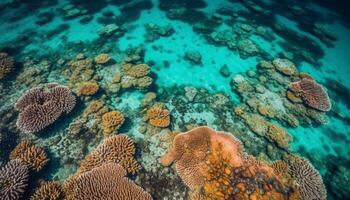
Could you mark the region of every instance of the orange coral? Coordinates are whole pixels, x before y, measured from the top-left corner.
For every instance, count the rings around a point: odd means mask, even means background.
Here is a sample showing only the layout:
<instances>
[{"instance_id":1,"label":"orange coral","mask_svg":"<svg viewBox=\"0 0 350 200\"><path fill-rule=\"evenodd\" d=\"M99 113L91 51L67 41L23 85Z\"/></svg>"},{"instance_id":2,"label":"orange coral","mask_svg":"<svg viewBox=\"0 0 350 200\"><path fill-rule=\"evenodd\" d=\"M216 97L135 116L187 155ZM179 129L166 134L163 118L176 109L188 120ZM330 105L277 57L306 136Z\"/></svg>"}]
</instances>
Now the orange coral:
<instances>
[{"instance_id":1,"label":"orange coral","mask_svg":"<svg viewBox=\"0 0 350 200\"><path fill-rule=\"evenodd\" d=\"M111 58L108 54L100 54L94 58L94 61L98 64L104 64L108 62Z\"/></svg>"},{"instance_id":2,"label":"orange coral","mask_svg":"<svg viewBox=\"0 0 350 200\"><path fill-rule=\"evenodd\" d=\"M135 150L134 144L132 140L126 135L121 134L119 135L109 137L101 144L88 155L85 158L81 163L78 172L83 173L91 170L96 167L100 166L105 163L110 162L119 163L127 172L135 174L140 168L140 166L134 158Z\"/></svg>"},{"instance_id":3,"label":"orange coral","mask_svg":"<svg viewBox=\"0 0 350 200\"><path fill-rule=\"evenodd\" d=\"M88 96L90 95L94 95L99 90L99 86L97 82L95 81L85 81L87 82L83 82L79 84L77 91L77 95L79 96L84 95Z\"/></svg>"},{"instance_id":4,"label":"orange coral","mask_svg":"<svg viewBox=\"0 0 350 200\"><path fill-rule=\"evenodd\" d=\"M148 118L151 125L158 127L168 127L170 123L170 114L168 110L158 105L156 105L147 110L147 118Z\"/></svg>"},{"instance_id":5,"label":"orange coral","mask_svg":"<svg viewBox=\"0 0 350 200\"><path fill-rule=\"evenodd\" d=\"M115 130L119 129L120 127L124 122L124 117L122 113L118 111L110 111L112 112L105 113L102 117L102 127L105 135L109 135Z\"/></svg>"},{"instance_id":6,"label":"orange coral","mask_svg":"<svg viewBox=\"0 0 350 200\"><path fill-rule=\"evenodd\" d=\"M42 182L35 192L31 198L31 200L57 200L61 199L63 192L61 187L59 183L55 181L44 181L46 182Z\"/></svg>"},{"instance_id":7,"label":"orange coral","mask_svg":"<svg viewBox=\"0 0 350 200\"><path fill-rule=\"evenodd\" d=\"M75 200L98 199L111 199L150 200L152 199L151 195L146 192L126 177L127 173L121 166L115 163L106 163L102 165L82 174L73 177L65 184L66 198L68 200Z\"/></svg>"},{"instance_id":8,"label":"orange coral","mask_svg":"<svg viewBox=\"0 0 350 200\"><path fill-rule=\"evenodd\" d=\"M18 159L25 163L29 166L34 170L36 171L40 171L46 164L49 160L44 150L44 149L33 144L27 140L23 140L22 142L17 145L15 149L11 152L10 157L11 161L13 159Z\"/></svg>"}]
</instances>

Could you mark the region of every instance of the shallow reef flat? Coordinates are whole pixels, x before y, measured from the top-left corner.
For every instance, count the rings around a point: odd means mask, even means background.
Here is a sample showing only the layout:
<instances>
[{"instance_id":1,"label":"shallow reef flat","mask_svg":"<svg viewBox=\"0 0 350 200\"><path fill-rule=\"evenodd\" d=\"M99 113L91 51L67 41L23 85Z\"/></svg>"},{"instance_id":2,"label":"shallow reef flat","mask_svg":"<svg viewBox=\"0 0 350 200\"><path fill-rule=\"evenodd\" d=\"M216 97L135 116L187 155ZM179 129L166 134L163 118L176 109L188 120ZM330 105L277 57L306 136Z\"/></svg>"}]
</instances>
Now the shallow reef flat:
<instances>
[{"instance_id":1,"label":"shallow reef flat","mask_svg":"<svg viewBox=\"0 0 350 200\"><path fill-rule=\"evenodd\" d=\"M335 6L323 7L325 2L286 0L282 1L262 0L200 0L196 1L176 0L137 0L129 1L107 0L96 1L68 0L6 0L0 3L0 197L6 200L112 199L133 200L163 199L216 200L234 199L255 200L271 199L276 200L347 199L349 195L350 173L350 72L348 54L350 50L350 21L345 13Z\"/></svg>"}]
</instances>

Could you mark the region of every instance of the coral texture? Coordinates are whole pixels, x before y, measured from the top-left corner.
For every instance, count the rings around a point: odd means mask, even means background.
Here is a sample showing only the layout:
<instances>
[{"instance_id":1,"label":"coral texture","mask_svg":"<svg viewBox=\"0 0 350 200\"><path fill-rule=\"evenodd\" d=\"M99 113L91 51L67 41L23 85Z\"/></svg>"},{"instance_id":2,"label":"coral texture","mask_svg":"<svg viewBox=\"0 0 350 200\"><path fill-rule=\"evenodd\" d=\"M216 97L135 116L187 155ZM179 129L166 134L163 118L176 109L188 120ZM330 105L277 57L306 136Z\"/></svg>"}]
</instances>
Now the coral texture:
<instances>
[{"instance_id":1,"label":"coral texture","mask_svg":"<svg viewBox=\"0 0 350 200\"><path fill-rule=\"evenodd\" d=\"M31 89L24 93L18 100L15 105L15 108L20 111L16 124L19 129L25 133L29 133L38 132L51 124L59 118L62 114L66 114L70 112L74 107L76 103L76 100L70 89L64 86L59 85L55 83L50 83L48 84L39 86Z\"/></svg>"},{"instance_id":2,"label":"coral texture","mask_svg":"<svg viewBox=\"0 0 350 200\"><path fill-rule=\"evenodd\" d=\"M290 160L289 167L289 173L294 180L298 183L300 192L300 199L303 200L308 200L312 199L325 200L327 199L327 194L326 189L321 176L320 174L309 161L303 158L295 157L294 158Z\"/></svg>"},{"instance_id":3,"label":"coral texture","mask_svg":"<svg viewBox=\"0 0 350 200\"><path fill-rule=\"evenodd\" d=\"M87 200L103 199L138 200L150 200L153 198L140 187L125 177L127 173L121 166L115 163L105 163L105 164L95 168L90 171L84 173L74 177L65 185L65 190L67 194L67 200Z\"/></svg>"},{"instance_id":4,"label":"coral texture","mask_svg":"<svg viewBox=\"0 0 350 200\"><path fill-rule=\"evenodd\" d=\"M22 161L22 162L26 164L34 170L39 171L46 165L49 160L43 148L34 145L27 140L23 140L22 142L17 145L15 149L11 152L10 157L10 159L18 159Z\"/></svg>"},{"instance_id":5,"label":"coral texture","mask_svg":"<svg viewBox=\"0 0 350 200\"><path fill-rule=\"evenodd\" d=\"M13 69L14 65L14 61L10 56L9 57L7 53L0 52L0 80L6 77L8 73L9 74Z\"/></svg>"},{"instance_id":6,"label":"coral texture","mask_svg":"<svg viewBox=\"0 0 350 200\"><path fill-rule=\"evenodd\" d=\"M124 122L124 117L122 113L118 111L110 111L112 112L105 113L102 117L102 126L104 134L107 136L113 133L114 130L118 130L122 125Z\"/></svg>"},{"instance_id":7,"label":"coral texture","mask_svg":"<svg viewBox=\"0 0 350 200\"><path fill-rule=\"evenodd\" d=\"M101 144L88 155L86 157L82 162L78 171L79 173L83 173L91 170L96 167L103 165L104 163L111 162L117 163L123 167L128 173L135 173L139 170L140 166L134 158L135 150L134 144L132 140L126 135L121 134L119 135L109 137Z\"/></svg>"},{"instance_id":8,"label":"coral texture","mask_svg":"<svg viewBox=\"0 0 350 200\"><path fill-rule=\"evenodd\" d=\"M302 98L305 103L309 106L315 109L326 112L330 110L331 108L331 103L327 93L325 89L319 84L313 80L307 79L305 78L301 80L296 82L291 83L290 88L291 92L292 91Z\"/></svg>"},{"instance_id":9,"label":"coral texture","mask_svg":"<svg viewBox=\"0 0 350 200\"><path fill-rule=\"evenodd\" d=\"M85 81L87 82L83 82L79 84L77 91L77 95L80 96L87 96L94 95L99 90L99 86L97 82L95 81Z\"/></svg>"},{"instance_id":10,"label":"coral texture","mask_svg":"<svg viewBox=\"0 0 350 200\"><path fill-rule=\"evenodd\" d=\"M19 160L11 160L4 166L0 169L0 195L2 200L16 200L20 199L25 191L28 184L29 170L27 166L24 163Z\"/></svg>"},{"instance_id":11,"label":"coral texture","mask_svg":"<svg viewBox=\"0 0 350 200\"><path fill-rule=\"evenodd\" d=\"M94 61L98 64L104 64L108 62L109 60L110 62L111 57L107 54L100 54L94 58Z\"/></svg>"},{"instance_id":12,"label":"coral texture","mask_svg":"<svg viewBox=\"0 0 350 200\"><path fill-rule=\"evenodd\" d=\"M59 183L54 181L44 181L46 182L42 182L39 187L35 190L35 192L31 198L31 200L58 200L62 198L63 191Z\"/></svg>"},{"instance_id":13,"label":"coral texture","mask_svg":"<svg viewBox=\"0 0 350 200\"><path fill-rule=\"evenodd\" d=\"M150 68L147 64L143 64L133 65L128 63L124 63L126 64L123 64L122 68L125 75L131 76L136 78L140 78L146 76L150 73Z\"/></svg>"},{"instance_id":14,"label":"coral texture","mask_svg":"<svg viewBox=\"0 0 350 200\"><path fill-rule=\"evenodd\" d=\"M147 110L147 118L148 118L151 125L158 127L168 127L170 123L170 115L169 111L161 106L157 105L154 106Z\"/></svg>"}]
</instances>

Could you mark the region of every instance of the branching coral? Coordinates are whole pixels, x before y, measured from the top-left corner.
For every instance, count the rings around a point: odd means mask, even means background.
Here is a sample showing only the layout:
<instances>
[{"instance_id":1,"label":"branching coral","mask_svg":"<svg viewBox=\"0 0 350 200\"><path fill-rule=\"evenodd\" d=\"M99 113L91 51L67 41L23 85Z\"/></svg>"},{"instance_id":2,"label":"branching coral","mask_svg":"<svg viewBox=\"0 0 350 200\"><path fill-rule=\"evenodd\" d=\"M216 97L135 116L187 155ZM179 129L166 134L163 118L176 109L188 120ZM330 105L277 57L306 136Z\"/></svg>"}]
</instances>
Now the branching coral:
<instances>
[{"instance_id":1,"label":"branching coral","mask_svg":"<svg viewBox=\"0 0 350 200\"><path fill-rule=\"evenodd\" d=\"M325 89L319 84L315 81L307 78L303 78L302 80L295 82L291 83L290 87L289 87L291 91L292 91L298 96L300 96L307 105L315 109L325 112L329 111L331 108L331 103L327 93Z\"/></svg>"},{"instance_id":2,"label":"branching coral","mask_svg":"<svg viewBox=\"0 0 350 200\"><path fill-rule=\"evenodd\" d=\"M9 54L0 52L0 80L6 77L8 73L9 74L13 69L14 65L14 60L9 56L7 55Z\"/></svg>"},{"instance_id":3,"label":"branching coral","mask_svg":"<svg viewBox=\"0 0 350 200\"><path fill-rule=\"evenodd\" d=\"M170 123L170 115L169 111L161 106L157 105L154 106L147 110L147 118L148 118L151 125L158 127L168 127Z\"/></svg>"},{"instance_id":4,"label":"branching coral","mask_svg":"<svg viewBox=\"0 0 350 200\"><path fill-rule=\"evenodd\" d=\"M100 145L88 155L86 157L82 162L79 169L79 173L83 173L91 170L96 167L103 165L104 163L111 162L117 163L123 167L128 173L136 173L140 168L140 166L134 158L135 150L134 144L132 140L126 135L121 134L119 135L109 137Z\"/></svg>"},{"instance_id":5,"label":"branching coral","mask_svg":"<svg viewBox=\"0 0 350 200\"><path fill-rule=\"evenodd\" d=\"M10 157L10 159L18 159L29 166L35 171L39 171L46 165L49 160L43 148L34 145L27 140L23 140L22 142L17 145L15 149L11 152Z\"/></svg>"},{"instance_id":6,"label":"branching coral","mask_svg":"<svg viewBox=\"0 0 350 200\"><path fill-rule=\"evenodd\" d=\"M127 173L121 166L115 163L106 163L89 171L79 175L71 178L70 181L65 184L65 190L67 194L67 200L82 200L105 199L119 199L146 200L150 200L153 198L140 187L133 183L132 181L125 177Z\"/></svg>"},{"instance_id":7,"label":"branching coral","mask_svg":"<svg viewBox=\"0 0 350 200\"><path fill-rule=\"evenodd\" d=\"M124 122L124 117L122 113L118 111L110 111L112 112L105 113L102 117L102 126L104 134L107 136L113 133L114 130L118 130L122 125Z\"/></svg>"},{"instance_id":8,"label":"branching coral","mask_svg":"<svg viewBox=\"0 0 350 200\"><path fill-rule=\"evenodd\" d=\"M27 187L28 183L29 170L28 168L24 163L19 160L11 160L4 166L0 169L0 193L1 199L6 200L17 200L21 198Z\"/></svg>"},{"instance_id":9,"label":"branching coral","mask_svg":"<svg viewBox=\"0 0 350 200\"><path fill-rule=\"evenodd\" d=\"M83 82L79 84L77 91L77 95L80 96L87 96L94 95L99 90L99 86L97 82L95 81L85 81L87 82Z\"/></svg>"},{"instance_id":10,"label":"branching coral","mask_svg":"<svg viewBox=\"0 0 350 200\"><path fill-rule=\"evenodd\" d=\"M327 194L326 189L321 176L320 174L309 161L303 158L296 157L292 157L294 158L289 160L289 173L294 180L298 183L300 192L300 198L301 200L305 200L316 199L323 200L327 199Z\"/></svg>"},{"instance_id":11,"label":"branching coral","mask_svg":"<svg viewBox=\"0 0 350 200\"><path fill-rule=\"evenodd\" d=\"M107 54L100 54L94 58L94 61L98 64L104 64L108 62L109 60L110 62L111 57Z\"/></svg>"},{"instance_id":12,"label":"branching coral","mask_svg":"<svg viewBox=\"0 0 350 200\"><path fill-rule=\"evenodd\" d=\"M39 187L35 190L35 192L31 198L31 200L58 200L62 198L63 191L59 183L54 181L44 181L46 182L42 182Z\"/></svg>"},{"instance_id":13,"label":"branching coral","mask_svg":"<svg viewBox=\"0 0 350 200\"><path fill-rule=\"evenodd\" d=\"M55 83L50 83L48 84L39 86L31 89L24 93L18 100L15 105L15 108L20 111L18 118L16 123L18 128L25 133L29 133L38 132L51 124L59 118L63 113L67 114L73 109L76 103L76 100L70 89L64 86L59 85Z\"/></svg>"}]
</instances>

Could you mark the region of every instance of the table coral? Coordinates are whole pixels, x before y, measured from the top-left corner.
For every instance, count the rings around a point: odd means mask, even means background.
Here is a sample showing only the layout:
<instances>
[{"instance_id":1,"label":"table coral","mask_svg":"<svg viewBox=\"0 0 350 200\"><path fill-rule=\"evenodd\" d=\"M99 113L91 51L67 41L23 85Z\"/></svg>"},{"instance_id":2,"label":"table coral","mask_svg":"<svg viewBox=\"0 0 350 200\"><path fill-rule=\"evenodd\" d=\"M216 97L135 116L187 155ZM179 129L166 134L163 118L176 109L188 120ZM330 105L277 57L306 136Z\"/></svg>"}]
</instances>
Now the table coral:
<instances>
[{"instance_id":1,"label":"table coral","mask_svg":"<svg viewBox=\"0 0 350 200\"><path fill-rule=\"evenodd\" d=\"M100 54L94 58L95 63L100 64L105 64L111 60L111 57L107 54Z\"/></svg>"},{"instance_id":2,"label":"table coral","mask_svg":"<svg viewBox=\"0 0 350 200\"><path fill-rule=\"evenodd\" d=\"M65 183L65 191L67 195L66 198L68 200L75 200L98 199L115 199L150 200L152 199L151 195L146 192L140 187L126 177L127 173L125 169L119 165L115 163L106 163L102 165L92 169L92 170L73 177L70 181Z\"/></svg>"},{"instance_id":3,"label":"table coral","mask_svg":"<svg viewBox=\"0 0 350 200\"><path fill-rule=\"evenodd\" d=\"M157 105L154 106L147 110L147 118L149 119L149 123L154 126L159 127L168 127L170 123L170 115L169 111L161 106Z\"/></svg>"},{"instance_id":4,"label":"table coral","mask_svg":"<svg viewBox=\"0 0 350 200\"><path fill-rule=\"evenodd\" d=\"M14 148L10 154L10 159L18 159L29 166L30 167L35 171L39 171L46 165L49 160L43 148L40 147L33 144L27 140L24 140L18 144L15 149Z\"/></svg>"},{"instance_id":5,"label":"table coral","mask_svg":"<svg viewBox=\"0 0 350 200\"><path fill-rule=\"evenodd\" d=\"M14 60L6 53L0 52L0 80L4 78L13 70L14 66Z\"/></svg>"},{"instance_id":6,"label":"table coral","mask_svg":"<svg viewBox=\"0 0 350 200\"><path fill-rule=\"evenodd\" d=\"M110 135L116 130L117 130L121 127L124 122L124 117L122 113L118 111L110 111L112 112L105 113L102 117L102 125L103 131L106 136Z\"/></svg>"},{"instance_id":7,"label":"table coral","mask_svg":"<svg viewBox=\"0 0 350 200\"><path fill-rule=\"evenodd\" d=\"M45 181L41 183L40 184L40 185L35 191L31 198L31 200L58 200L62 198L63 194L63 192L59 182L53 181Z\"/></svg>"},{"instance_id":8,"label":"table coral","mask_svg":"<svg viewBox=\"0 0 350 200\"><path fill-rule=\"evenodd\" d=\"M28 184L29 170L26 164L25 164L19 160L11 160L5 165L0 169L0 188L1 186L0 193L1 199L6 200L14 200L21 199L22 196L26 189Z\"/></svg>"},{"instance_id":9,"label":"table coral","mask_svg":"<svg viewBox=\"0 0 350 200\"><path fill-rule=\"evenodd\" d=\"M32 88L24 93L17 101L15 105L15 108L20 111L16 124L18 128L22 131L26 133L31 133L38 132L51 124L59 118L62 114L66 114L70 112L74 107L76 103L75 97L69 88L55 83L47 83L49 84L42 85Z\"/></svg>"},{"instance_id":10,"label":"table coral","mask_svg":"<svg viewBox=\"0 0 350 200\"><path fill-rule=\"evenodd\" d=\"M79 84L77 91L77 96L88 96L96 94L99 89L99 86L97 82L95 81L86 81L88 82L83 82Z\"/></svg>"},{"instance_id":11,"label":"table coral","mask_svg":"<svg viewBox=\"0 0 350 200\"><path fill-rule=\"evenodd\" d=\"M127 172L133 174L137 172L140 168L140 166L134 158L135 150L134 144L132 140L126 135L121 134L119 135L113 136L106 138L102 144L101 144L88 155L85 158L81 163L79 168L78 173L83 173L91 170L96 167L103 165L105 163L112 162L120 164Z\"/></svg>"},{"instance_id":12,"label":"table coral","mask_svg":"<svg viewBox=\"0 0 350 200\"><path fill-rule=\"evenodd\" d=\"M311 107L320 111L326 112L330 110L331 108L331 103L327 93L325 89L319 84L316 81L305 78L301 80L296 82L291 83L289 88L292 91L298 96L300 96L307 105Z\"/></svg>"}]
</instances>

